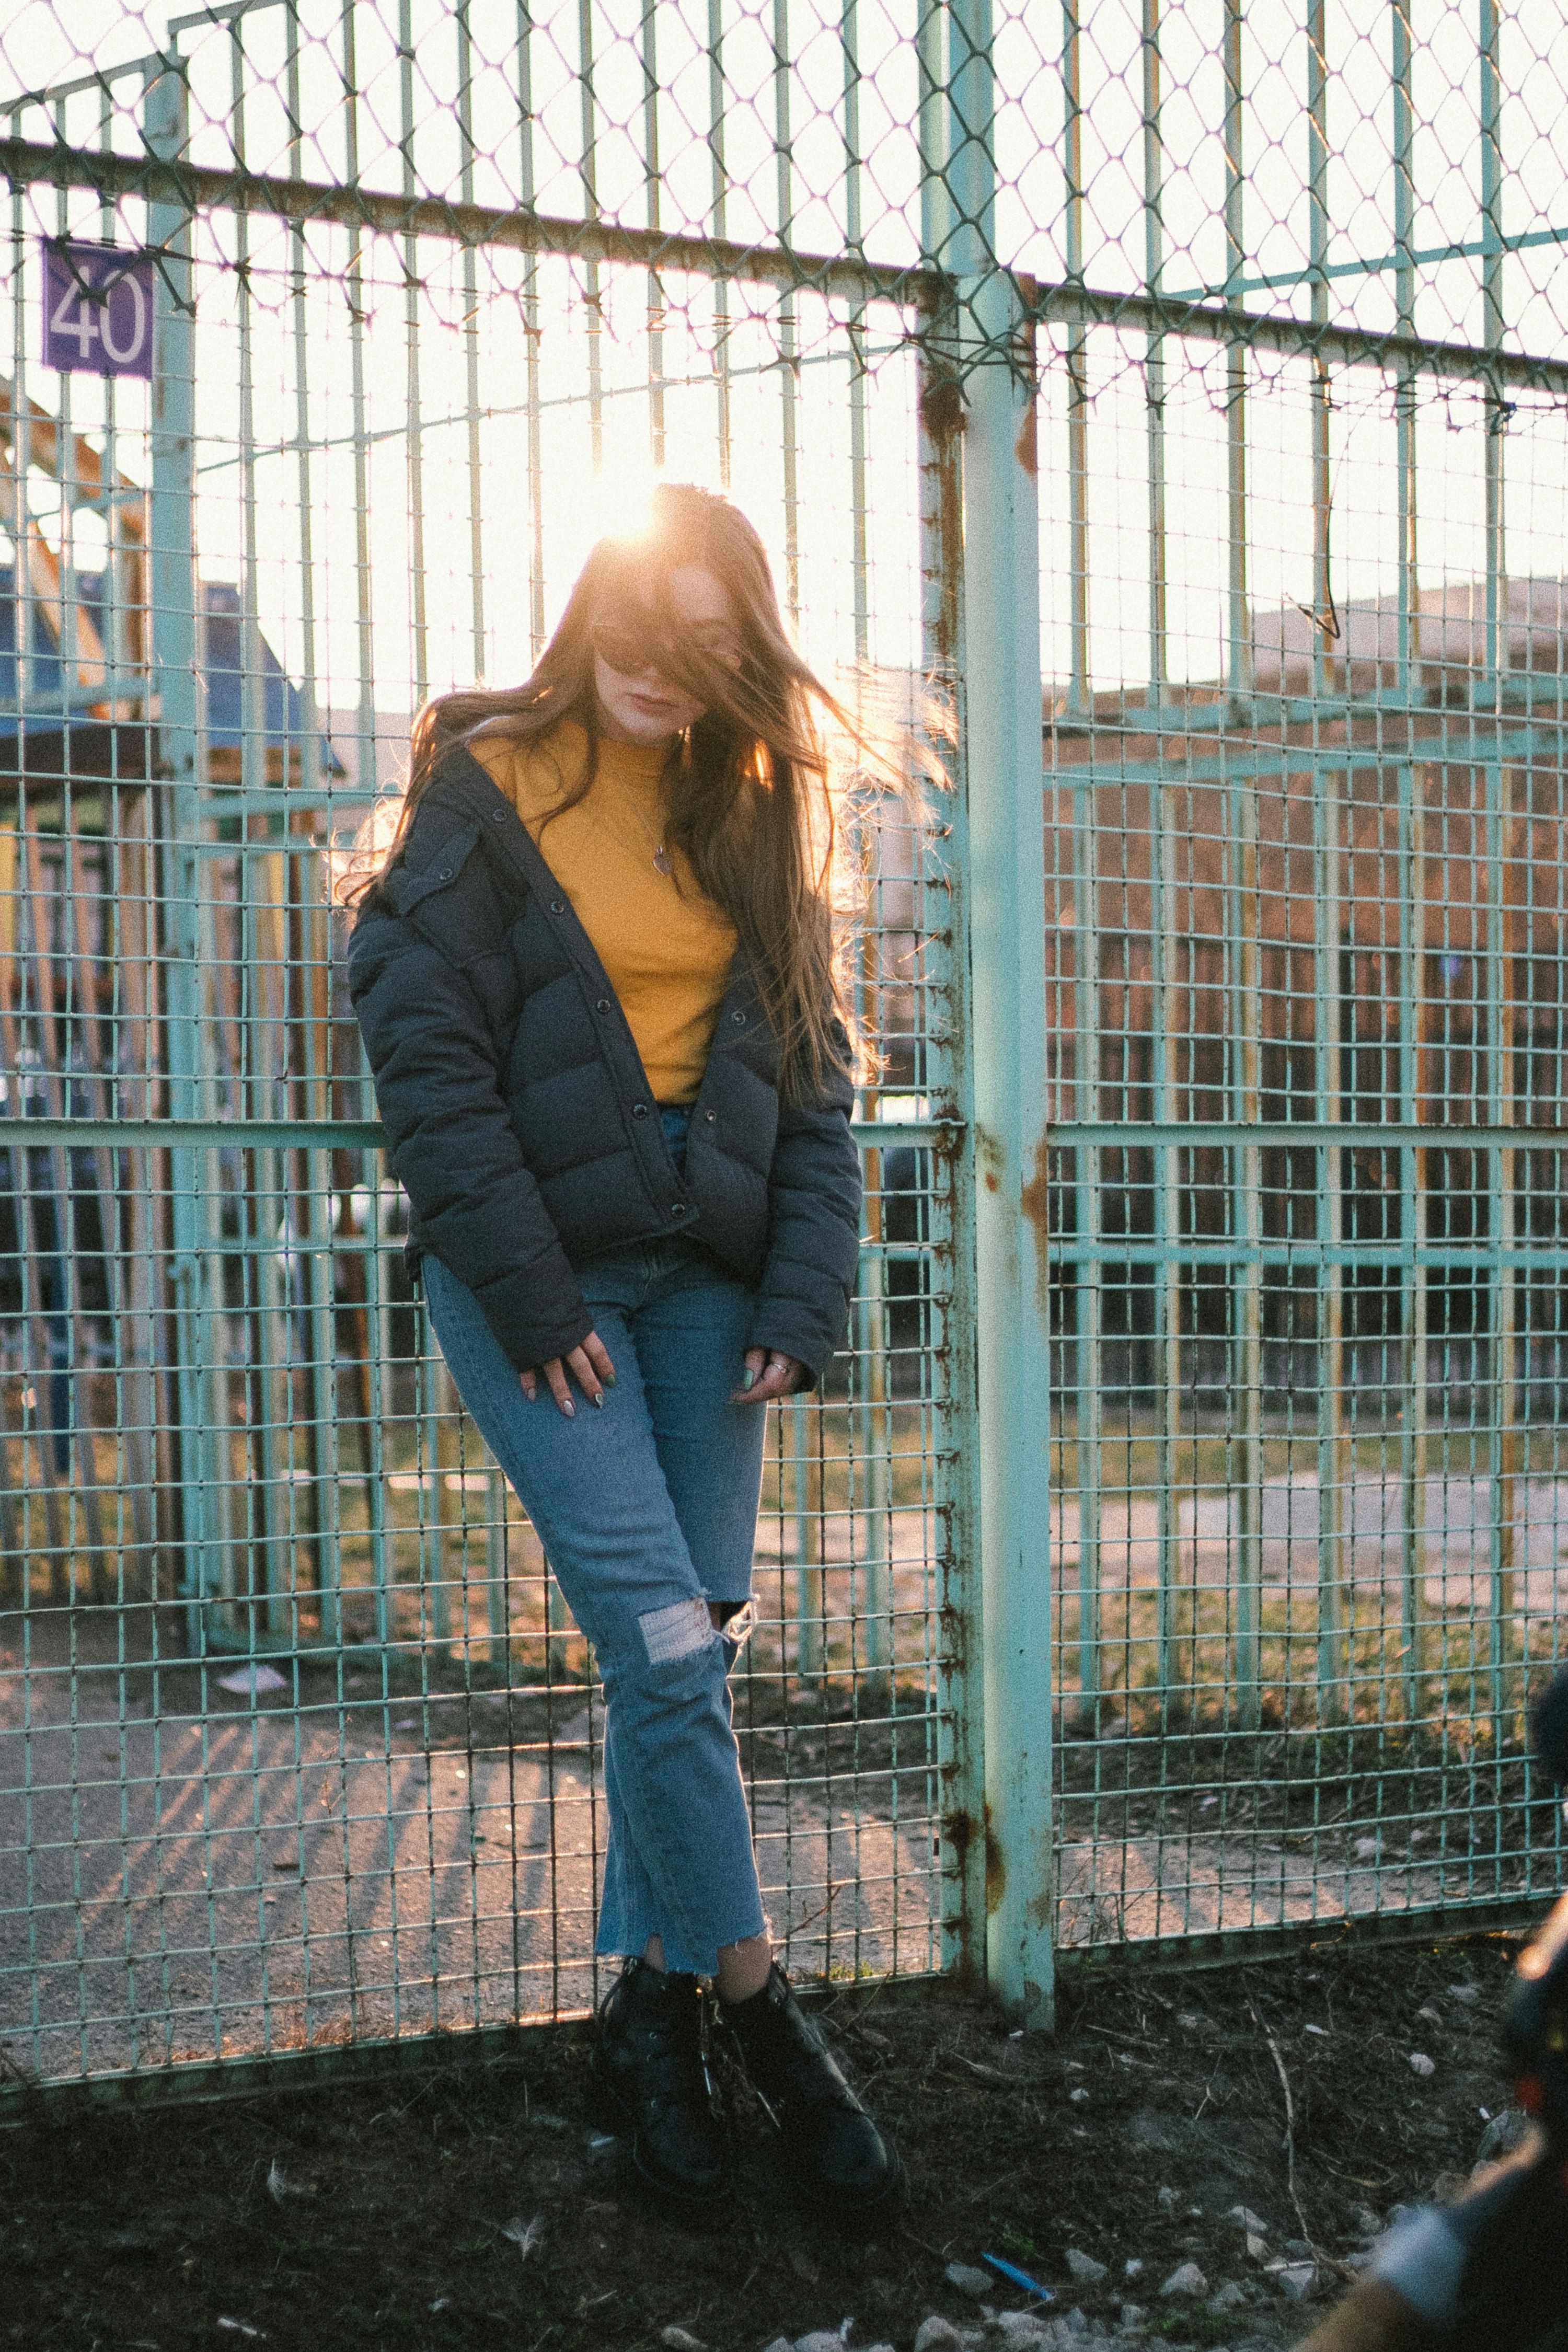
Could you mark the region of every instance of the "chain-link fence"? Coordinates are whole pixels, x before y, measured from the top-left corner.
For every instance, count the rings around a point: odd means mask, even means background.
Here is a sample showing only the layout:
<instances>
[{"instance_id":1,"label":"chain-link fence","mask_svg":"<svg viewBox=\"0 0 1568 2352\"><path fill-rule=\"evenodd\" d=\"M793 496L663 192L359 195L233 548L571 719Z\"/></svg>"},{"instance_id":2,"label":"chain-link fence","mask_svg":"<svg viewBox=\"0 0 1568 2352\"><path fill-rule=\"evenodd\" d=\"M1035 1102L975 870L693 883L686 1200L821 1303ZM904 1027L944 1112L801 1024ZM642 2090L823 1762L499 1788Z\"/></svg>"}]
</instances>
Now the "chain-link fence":
<instances>
[{"instance_id":1,"label":"chain-link fence","mask_svg":"<svg viewBox=\"0 0 1568 2352\"><path fill-rule=\"evenodd\" d=\"M22 2072L100 2074L581 2011L601 1824L596 1692L534 1537L464 1418L406 1280L328 902L333 862L398 779L411 712L451 684L525 675L589 544L662 475L730 488L762 529L805 649L853 698L935 735L951 782L914 809L847 781L845 836L866 907L858 982L883 1063L860 1108L869 1206L850 1348L825 1394L775 1414L757 1555L762 1618L737 1703L770 1906L797 1965L839 1974L981 1963L1026 2015L1047 2008L1054 1957L1146 1940L1238 1949L1305 1921L1517 1904L1556 1874L1555 1818L1521 1757L1524 1691L1553 1648L1561 1510L1562 641L1567 199L1552 142L1568 60L1549 12L1279 5L1044 5L244 0L177 16L32 0L0 35L11 244L0 424L0 2035Z\"/></svg>"},{"instance_id":2,"label":"chain-link fence","mask_svg":"<svg viewBox=\"0 0 1568 2352\"><path fill-rule=\"evenodd\" d=\"M1065 76L1084 127L1067 131L1068 278L1139 256L1139 312L1059 297L1042 394L1062 498L1047 542L1046 733L1058 1697L1063 1712L1058 1931L1063 1946L1261 1930L1357 1913L1438 1915L1550 1890L1561 1866L1554 1809L1522 1761L1525 1691L1558 1650L1562 1485L1563 788L1561 746L1564 490L1561 178L1548 131L1563 64L1559 27L1515 11L1414 11L1395 1L1372 28L1320 4L1269 17L1236 9L1199 72L1214 102L1200 137L1172 43L1143 23L1141 144L1112 161L1104 94L1132 90L1099 10L1068 31ZM1196 340L1179 314L1184 301L1225 302L1232 322Z\"/></svg>"}]
</instances>

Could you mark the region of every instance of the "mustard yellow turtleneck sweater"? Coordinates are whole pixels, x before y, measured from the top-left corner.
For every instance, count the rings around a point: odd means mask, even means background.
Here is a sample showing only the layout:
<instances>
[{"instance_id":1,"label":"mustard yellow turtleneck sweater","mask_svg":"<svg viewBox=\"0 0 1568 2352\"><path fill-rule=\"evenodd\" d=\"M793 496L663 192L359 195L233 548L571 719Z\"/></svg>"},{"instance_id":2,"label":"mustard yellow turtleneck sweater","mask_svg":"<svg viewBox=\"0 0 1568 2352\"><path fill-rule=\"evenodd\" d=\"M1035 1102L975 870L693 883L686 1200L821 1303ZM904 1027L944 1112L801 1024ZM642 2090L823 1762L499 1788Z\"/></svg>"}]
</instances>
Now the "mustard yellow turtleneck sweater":
<instances>
[{"instance_id":1,"label":"mustard yellow turtleneck sweater","mask_svg":"<svg viewBox=\"0 0 1568 2352\"><path fill-rule=\"evenodd\" d=\"M656 869L652 851L664 838L663 749L601 740L595 780L583 801L544 823L580 778L586 755L586 736L576 724L566 720L531 746L493 738L472 745L476 756L513 805L563 889L606 971L631 1030L656 1101L689 1105L698 1095L737 937L723 911L702 894L681 851L670 847L671 875Z\"/></svg>"}]
</instances>

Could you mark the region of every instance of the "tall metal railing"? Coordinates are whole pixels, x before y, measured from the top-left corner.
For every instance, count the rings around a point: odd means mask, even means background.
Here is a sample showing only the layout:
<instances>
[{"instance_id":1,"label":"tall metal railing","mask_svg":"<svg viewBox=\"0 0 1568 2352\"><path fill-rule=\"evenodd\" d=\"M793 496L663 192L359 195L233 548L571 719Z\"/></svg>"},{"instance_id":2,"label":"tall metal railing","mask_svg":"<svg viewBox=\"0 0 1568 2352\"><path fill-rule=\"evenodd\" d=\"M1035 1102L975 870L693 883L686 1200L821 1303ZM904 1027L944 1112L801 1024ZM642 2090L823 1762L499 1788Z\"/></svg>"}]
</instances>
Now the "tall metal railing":
<instances>
[{"instance_id":1,"label":"tall metal railing","mask_svg":"<svg viewBox=\"0 0 1568 2352\"><path fill-rule=\"evenodd\" d=\"M520 9L484 0L235 0L152 27L132 9L88 62L34 10L26 60L0 42L13 260L0 641L0 1805L16 1863L0 1907L0 2035L23 2070L105 2076L563 2013L585 2005L597 1835L597 1694L536 1541L465 1419L399 1267L400 1223L344 999L330 879L360 823L392 802L410 714L447 684L524 674L588 543L661 474L730 488L765 532L792 623L843 688L927 733L948 780L900 803L847 779L845 856L866 903L857 986L883 1063L861 1106L869 1208L849 1350L826 1394L777 1414L757 1559L764 1620L737 1706L772 1902L798 1965L835 1971L975 1965L1027 2020L1049 2016L1055 1968L1138 1941L1243 1950L1321 1920L1517 1908L1556 1874L1555 1828L1521 1760L1522 1701L1555 1649L1563 820L1559 756L1564 381L1552 46L1521 7L1415 25L1404 0L1353 43L1315 0L1194 18L1107 0ZM153 380L42 365L41 239L68 235L151 257Z\"/></svg>"}]
</instances>

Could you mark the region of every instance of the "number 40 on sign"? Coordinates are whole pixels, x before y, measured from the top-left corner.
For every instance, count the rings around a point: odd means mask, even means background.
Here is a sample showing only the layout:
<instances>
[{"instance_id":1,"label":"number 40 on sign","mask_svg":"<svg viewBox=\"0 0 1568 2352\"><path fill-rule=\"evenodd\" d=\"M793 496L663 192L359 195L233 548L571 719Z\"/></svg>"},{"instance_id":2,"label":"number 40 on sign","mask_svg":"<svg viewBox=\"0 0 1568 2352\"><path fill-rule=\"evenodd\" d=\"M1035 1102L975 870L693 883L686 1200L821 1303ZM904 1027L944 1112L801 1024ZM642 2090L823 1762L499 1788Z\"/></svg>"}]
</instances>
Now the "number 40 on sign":
<instances>
[{"instance_id":1,"label":"number 40 on sign","mask_svg":"<svg viewBox=\"0 0 1568 2352\"><path fill-rule=\"evenodd\" d=\"M154 257L149 252L85 241L43 240L43 364L60 371L84 371L105 376L133 375L150 380L153 373Z\"/></svg>"}]
</instances>

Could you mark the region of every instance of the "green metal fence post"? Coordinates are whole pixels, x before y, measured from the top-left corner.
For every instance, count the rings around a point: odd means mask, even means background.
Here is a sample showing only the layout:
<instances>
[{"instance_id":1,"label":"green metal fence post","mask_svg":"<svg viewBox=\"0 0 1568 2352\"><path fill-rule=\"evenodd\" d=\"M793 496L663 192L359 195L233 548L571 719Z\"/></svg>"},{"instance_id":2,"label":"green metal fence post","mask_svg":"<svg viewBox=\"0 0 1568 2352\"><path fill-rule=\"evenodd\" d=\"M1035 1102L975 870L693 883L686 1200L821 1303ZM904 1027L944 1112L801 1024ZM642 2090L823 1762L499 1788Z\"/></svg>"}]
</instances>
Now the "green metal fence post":
<instances>
[{"instance_id":1,"label":"green metal fence post","mask_svg":"<svg viewBox=\"0 0 1568 2352\"><path fill-rule=\"evenodd\" d=\"M948 171L967 413L963 446L963 663L961 717L971 875L978 1430L988 1979L1003 2001L1028 2025L1049 2026L1053 2010L1050 1625L1044 869L1037 476L1032 345L1026 346L1020 294L1009 276L985 268L994 246L994 80L990 7L982 0L953 6Z\"/></svg>"},{"instance_id":2,"label":"green metal fence post","mask_svg":"<svg viewBox=\"0 0 1568 2352\"><path fill-rule=\"evenodd\" d=\"M199 796L200 691L195 532L194 324L189 215L176 205L148 206L148 242L161 255L155 293L154 373L152 405L149 598L153 680L162 784L163 982L167 1036L168 1115L186 1120L200 1116L201 1024ZM202 1364L216 1336L204 1330L201 1174L205 1154L183 1144L170 1150L171 1273L175 1318L184 1559L182 1583L191 1654L205 1648L205 1598L219 1588L221 1564L216 1542ZM150 152L171 161L183 158L188 140L188 93L183 74L173 60L147 85L143 127Z\"/></svg>"},{"instance_id":3,"label":"green metal fence post","mask_svg":"<svg viewBox=\"0 0 1568 2352\"><path fill-rule=\"evenodd\" d=\"M976 1832L984 1810L984 1736L978 1633L980 1484L972 1429L976 1392L973 1232L974 1221L973 1046L968 941L972 899L964 798L960 791L945 797L945 847L936 852L932 919L946 930L922 1069L932 1108L954 1123L951 1147L931 1158L930 1342L934 1359L948 1367L940 1402L946 1428L933 1465L941 1561L937 1748L943 1844L942 1960L966 1978L983 1967L986 1884L984 1839ZM963 664L961 417L951 365L953 341L951 317L940 316L946 335L931 332L921 357L920 421L922 663L945 712L956 712ZM935 235L945 217L942 205L922 200L922 217ZM923 152L931 174L941 171L929 147Z\"/></svg>"},{"instance_id":4,"label":"green metal fence post","mask_svg":"<svg viewBox=\"0 0 1568 2352\"><path fill-rule=\"evenodd\" d=\"M1428 1239L1426 1150L1408 1144L1402 1152L1401 1234L1406 1246L1406 1296L1402 1316L1402 1598L1406 1720L1413 1730L1432 1696L1422 1678L1426 1561L1427 1273L1420 1255ZM1401 897L1400 1074L1401 1118L1413 1129L1427 1118L1423 1068L1426 994L1426 768L1408 761L1399 771L1402 883ZM1396 685L1402 705L1419 695L1421 652L1416 454L1418 386L1413 373L1399 381L1396 412L1396 454L1399 581ZM1415 127L1412 97L1411 0L1392 0L1393 149L1394 168L1395 299L1400 334L1415 335Z\"/></svg>"}]
</instances>

